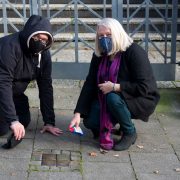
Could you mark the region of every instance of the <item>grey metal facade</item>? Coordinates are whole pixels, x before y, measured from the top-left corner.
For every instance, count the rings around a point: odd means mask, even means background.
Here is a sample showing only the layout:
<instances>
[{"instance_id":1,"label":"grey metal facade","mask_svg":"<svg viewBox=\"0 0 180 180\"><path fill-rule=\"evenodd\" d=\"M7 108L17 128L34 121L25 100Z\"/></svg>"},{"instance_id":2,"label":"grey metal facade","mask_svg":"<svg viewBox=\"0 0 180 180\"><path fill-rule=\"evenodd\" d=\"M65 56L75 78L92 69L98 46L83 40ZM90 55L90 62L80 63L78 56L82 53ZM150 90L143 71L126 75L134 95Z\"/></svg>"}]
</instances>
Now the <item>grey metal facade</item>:
<instances>
[{"instance_id":1,"label":"grey metal facade","mask_svg":"<svg viewBox=\"0 0 180 180\"><path fill-rule=\"evenodd\" d=\"M73 24L73 37L62 45L57 47L52 53L52 56L54 56L71 43L74 43L74 50L75 62L53 62L53 78L62 79L84 79L88 71L89 63L84 63L79 61L79 44L80 42L89 48L93 49L93 45L79 36L79 25L84 26L90 32L95 34L95 29L91 27L79 18L79 6L82 6L84 8L95 17L99 19L106 17L111 17L115 18L125 25L125 29L130 36L134 38L140 31L143 35L138 43L143 46L146 51L149 52L149 48L150 46L156 49L160 56L162 56L163 62L159 63L151 63L157 80L162 80L167 81L175 79L176 58L176 54L178 23L178 0L165 0L163 14L159 9L152 0L143 0L139 3L137 7L132 10L131 8L133 5L131 0L127 0L125 5L122 0L114 0L110 1L102 0L103 11L104 12L100 14L88 6L87 4L80 0L73 0L69 1L62 7L54 13L51 13L50 5L54 1L46 0L21 0L22 8L21 12L13 5L17 1L0 0L2 11L2 17L0 22L3 26L3 31L4 35L11 33L8 27L10 27L15 31L21 30L14 24L9 20L8 11L11 8L21 20L21 22L25 23L28 17L32 14L37 14L45 16L51 20L56 19L67 7L71 7L73 11L73 15L72 19L70 23L65 23L62 27L54 29L54 35L60 34L61 32L65 31L67 27ZM154 22L153 23L150 17L150 9L154 11L162 23L163 28L159 29ZM163 41L163 50L154 42L150 36L151 32L155 33L159 36L161 41ZM142 20L135 27L132 22L136 17L137 13L141 13L143 8ZM46 9L46 13L42 15L42 5L45 5ZM109 6L112 8L111 13L107 15L107 8ZM168 44L171 48L168 54ZM27 9L31 10L27 13Z\"/></svg>"}]
</instances>

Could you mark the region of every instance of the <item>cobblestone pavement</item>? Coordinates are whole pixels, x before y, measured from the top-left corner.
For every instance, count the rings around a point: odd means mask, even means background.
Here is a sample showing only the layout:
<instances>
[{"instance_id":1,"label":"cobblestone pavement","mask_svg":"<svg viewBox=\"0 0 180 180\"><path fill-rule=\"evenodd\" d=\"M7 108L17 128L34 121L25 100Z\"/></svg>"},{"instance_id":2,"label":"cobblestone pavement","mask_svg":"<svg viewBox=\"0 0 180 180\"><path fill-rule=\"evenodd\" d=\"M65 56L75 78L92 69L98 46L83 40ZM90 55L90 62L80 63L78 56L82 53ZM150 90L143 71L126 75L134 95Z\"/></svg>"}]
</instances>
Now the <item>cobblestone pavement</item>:
<instances>
[{"instance_id":1,"label":"cobblestone pavement","mask_svg":"<svg viewBox=\"0 0 180 180\"><path fill-rule=\"evenodd\" d=\"M102 180L110 179L117 180L180 180L180 98L180 91L172 92L171 94L176 93L177 97L176 102L171 104L170 103L160 104L157 109L151 117L148 124L138 120L134 120L137 130L138 138L135 144L131 146L129 150L120 152L110 151L104 154L99 151L98 141L93 140L91 132L84 128L83 124L81 124L84 134L82 137L71 133L68 130L68 126L73 114L73 108L76 101L77 97L73 98L69 97L68 93L71 94L76 89L70 89L62 91L62 88L59 93L61 97L68 97L63 99L56 99L61 105L55 110L56 116L56 125L64 131L63 135L56 137L47 133L41 135L40 130L43 124L41 115L38 108L31 108L32 121L26 132L26 135L23 141L16 148L9 150L0 149L0 180L74 180ZM6 142L7 135L0 138L0 143L1 145Z\"/></svg>"}]
</instances>

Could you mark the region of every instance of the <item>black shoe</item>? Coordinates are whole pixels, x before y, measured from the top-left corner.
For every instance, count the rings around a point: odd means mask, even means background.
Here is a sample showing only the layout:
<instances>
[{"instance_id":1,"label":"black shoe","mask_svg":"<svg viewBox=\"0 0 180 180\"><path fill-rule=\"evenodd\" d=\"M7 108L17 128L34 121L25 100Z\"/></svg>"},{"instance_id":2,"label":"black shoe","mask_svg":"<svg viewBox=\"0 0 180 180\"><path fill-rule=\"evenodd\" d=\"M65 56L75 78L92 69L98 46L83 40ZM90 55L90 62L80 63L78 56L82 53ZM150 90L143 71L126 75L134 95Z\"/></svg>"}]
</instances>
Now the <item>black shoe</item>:
<instances>
[{"instance_id":1,"label":"black shoe","mask_svg":"<svg viewBox=\"0 0 180 180\"><path fill-rule=\"evenodd\" d=\"M116 151L122 151L127 149L133 144L134 144L137 138L137 134L135 131L135 133L128 135L123 135L121 139L118 143L116 143L113 149Z\"/></svg>"},{"instance_id":2,"label":"black shoe","mask_svg":"<svg viewBox=\"0 0 180 180\"><path fill-rule=\"evenodd\" d=\"M18 145L22 140L23 139L17 140L15 138L14 133L12 133L7 139L7 143L2 145L2 148L6 149L10 149Z\"/></svg>"}]
</instances>

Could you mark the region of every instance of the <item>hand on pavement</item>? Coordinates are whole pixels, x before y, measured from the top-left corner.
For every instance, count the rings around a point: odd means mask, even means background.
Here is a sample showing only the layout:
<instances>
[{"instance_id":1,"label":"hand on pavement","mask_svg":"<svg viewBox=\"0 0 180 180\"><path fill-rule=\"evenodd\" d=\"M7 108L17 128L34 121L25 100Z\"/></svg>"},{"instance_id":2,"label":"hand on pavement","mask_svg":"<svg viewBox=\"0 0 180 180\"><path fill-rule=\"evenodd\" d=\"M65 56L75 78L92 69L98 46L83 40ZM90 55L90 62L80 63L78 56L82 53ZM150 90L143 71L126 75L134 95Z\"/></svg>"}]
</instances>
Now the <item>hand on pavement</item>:
<instances>
[{"instance_id":1,"label":"hand on pavement","mask_svg":"<svg viewBox=\"0 0 180 180\"><path fill-rule=\"evenodd\" d=\"M56 136L58 136L64 132L58 128L51 125L48 125L48 124L44 126L40 132L42 133L47 132L48 132Z\"/></svg>"},{"instance_id":2,"label":"hand on pavement","mask_svg":"<svg viewBox=\"0 0 180 180\"><path fill-rule=\"evenodd\" d=\"M14 134L16 140L18 140L22 139L25 135L25 129L23 125L18 121L13 121L15 122L12 122L10 127L12 130Z\"/></svg>"}]
</instances>

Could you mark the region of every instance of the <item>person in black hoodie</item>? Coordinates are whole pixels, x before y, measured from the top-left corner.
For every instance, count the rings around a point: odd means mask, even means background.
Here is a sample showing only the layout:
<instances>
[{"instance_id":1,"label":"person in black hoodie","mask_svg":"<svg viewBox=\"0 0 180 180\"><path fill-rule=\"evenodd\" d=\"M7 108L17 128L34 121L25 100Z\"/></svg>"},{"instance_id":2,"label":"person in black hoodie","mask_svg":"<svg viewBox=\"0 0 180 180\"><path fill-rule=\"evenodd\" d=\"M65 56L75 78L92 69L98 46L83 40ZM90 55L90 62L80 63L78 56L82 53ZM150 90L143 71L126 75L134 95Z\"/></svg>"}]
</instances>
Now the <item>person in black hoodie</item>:
<instances>
[{"instance_id":1,"label":"person in black hoodie","mask_svg":"<svg viewBox=\"0 0 180 180\"><path fill-rule=\"evenodd\" d=\"M53 42L53 37L51 31L51 25L48 19L45 18L38 15L32 15L28 20L22 30L16 33L0 38L0 134L1 136L5 134L9 131L9 127L12 131L12 134L9 136L7 144L3 147L10 148L18 144L22 139L25 135L25 129L30 122L30 113L29 108L28 97L24 93L28 85L31 81L36 79L38 86L39 90L40 106L41 112L43 117L44 125L42 129L42 133L46 131L58 136L62 132L59 128L55 127L55 116L53 106L53 91L51 73L52 65L50 53L48 49L50 48Z\"/></svg>"},{"instance_id":2,"label":"person in black hoodie","mask_svg":"<svg viewBox=\"0 0 180 180\"><path fill-rule=\"evenodd\" d=\"M131 145L135 143L137 136L136 129L132 119L140 119L144 121L148 121L149 116L153 113L160 98L151 66L147 54L140 46L133 42L133 39L127 35L122 26L118 21L112 18L105 18L100 21L97 26L95 45L95 52L92 57L88 75L84 84L74 111L74 116L70 124L70 128L74 126L79 127L81 117L83 118L85 127L91 130L95 138L99 137L100 143L100 147L107 150L113 149L117 151L127 150ZM115 142L112 136L113 125L120 124L121 138L118 142Z\"/></svg>"}]
</instances>

